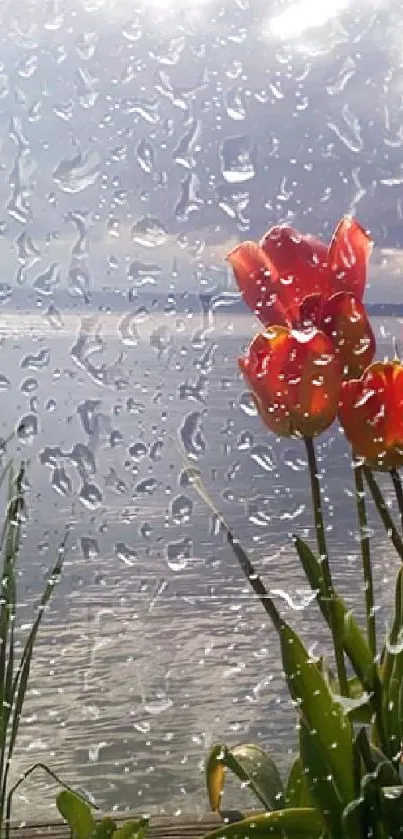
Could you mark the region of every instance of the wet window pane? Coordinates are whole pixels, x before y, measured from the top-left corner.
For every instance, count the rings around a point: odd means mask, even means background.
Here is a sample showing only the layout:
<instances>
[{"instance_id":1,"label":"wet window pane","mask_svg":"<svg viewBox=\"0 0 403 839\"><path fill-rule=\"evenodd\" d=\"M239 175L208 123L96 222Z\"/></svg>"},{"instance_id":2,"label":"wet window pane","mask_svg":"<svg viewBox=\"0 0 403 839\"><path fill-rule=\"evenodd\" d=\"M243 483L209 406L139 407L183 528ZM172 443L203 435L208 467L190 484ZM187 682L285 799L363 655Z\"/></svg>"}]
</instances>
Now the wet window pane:
<instances>
[{"instance_id":1,"label":"wet window pane","mask_svg":"<svg viewBox=\"0 0 403 839\"><path fill-rule=\"evenodd\" d=\"M289 767L296 741L294 713L283 682L277 640L230 554L218 522L194 490L184 459L200 472L218 508L245 545L283 608L316 649L318 617L292 547L291 534L313 537L305 453L298 440L278 440L263 427L236 363L258 325L243 303L224 255L242 239L258 240L271 225L285 221L328 241L341 215L354 213L375 238L368 293L381 356L401 341L402 184L401 55L402 13L398 3L371 2L288 0L272 4L258 0L138 0L4 0L1 8L0 117L1 260L0 301L2 436L15 429L17 454L28 463L30 513L20 562L21 630L31 615L67 523L71 526L65 572L48 612L37 651L15 764L15 775L43 759L68 782L89 793L101 807L202 814L208 809L202 763L212 742L258 742L276 755L282 771ZM318 442L330 541L340 558L334 577L349 603L360 589L355 514L344 476L349 453L336 427ZM16 794L19 818L51 814L55 790L39 776ZM375 568L381 601L389 602L393 582L392 559ZM227 806L240 806L239 788L229 785Z\"/></svg>"}]
</instances>

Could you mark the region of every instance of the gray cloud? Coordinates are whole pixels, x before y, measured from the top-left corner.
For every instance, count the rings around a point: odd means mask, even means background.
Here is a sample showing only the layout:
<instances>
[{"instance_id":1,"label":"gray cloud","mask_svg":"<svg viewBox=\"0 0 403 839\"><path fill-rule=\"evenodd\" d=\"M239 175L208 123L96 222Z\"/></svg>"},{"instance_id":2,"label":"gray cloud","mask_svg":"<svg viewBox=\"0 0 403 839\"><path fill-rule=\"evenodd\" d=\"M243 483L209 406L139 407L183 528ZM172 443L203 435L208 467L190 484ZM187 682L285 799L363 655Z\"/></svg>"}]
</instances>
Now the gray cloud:
<instances>
[{"instance_id":1,"label":"gray cloud","mask_svg":"<svg viewBox=\"0 0 403 839\"><path fill-rule=\"evenodd\" d=\"M401 191L403 182L400 106L403 83L399 36L403 13L393 1L349 3L319 29L309 29L288 42L271 34L267 3L256 0L252 3L145 4L133 14L130 3L99 0L14 1L2 5L0 92L1 155L0 160L1 249L3 269L11 283L21 280L16 240L24 230L38 245L42 260L27 272L28 287L48 264L57 261L64 282L70 267L78 234L71 213L79 210L86 230L85 258L94 289L114 284L123 289L128 288L127 268L133 260L160 263L160 289L199 287L203 268L220 259L228 241L260 236L271 224L290 218L302 231L313 231L328 238L340 215L353 211L370 228L379 248L403 248ZM370 295L399 293L400 256L387 254L372 270ZM297 5L288 0L269 7L273 17Z\"/></svg>"}]
</instances>

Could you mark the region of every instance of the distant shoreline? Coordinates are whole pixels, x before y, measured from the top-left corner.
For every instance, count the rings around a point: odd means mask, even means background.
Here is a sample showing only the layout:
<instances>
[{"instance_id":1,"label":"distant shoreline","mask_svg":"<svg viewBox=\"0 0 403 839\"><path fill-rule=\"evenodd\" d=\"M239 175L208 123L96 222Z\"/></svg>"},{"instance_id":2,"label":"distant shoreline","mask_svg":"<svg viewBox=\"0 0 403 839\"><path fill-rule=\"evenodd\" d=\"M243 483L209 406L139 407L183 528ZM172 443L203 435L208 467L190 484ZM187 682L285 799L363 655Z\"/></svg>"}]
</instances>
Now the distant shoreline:
<instances>
[{"instance_id":1,"label":"distant shoreline","mask_svg":"<svg viewBox=\"0 0 403 839\"><path fill-rule=\"evenodd\" d=\"M89 289L85 297L79 294L70 293L67 289L57 288L46 294L41 294L29 286L3 288L3 298L0 290L0 326L2 313L18 312L22 314L34 311L40 316L47 312L60 311L83 315L128 313L170 315L193 315L200 314L208 317L208 312L224 313L229 316L251 314L238 292L226 290L199 291L163 291L163 287L154 291L130 288L122 289ZM391 303L367 302L366 306L369 316L403 318L403 303Z\"/></svg>"}]
</instances>

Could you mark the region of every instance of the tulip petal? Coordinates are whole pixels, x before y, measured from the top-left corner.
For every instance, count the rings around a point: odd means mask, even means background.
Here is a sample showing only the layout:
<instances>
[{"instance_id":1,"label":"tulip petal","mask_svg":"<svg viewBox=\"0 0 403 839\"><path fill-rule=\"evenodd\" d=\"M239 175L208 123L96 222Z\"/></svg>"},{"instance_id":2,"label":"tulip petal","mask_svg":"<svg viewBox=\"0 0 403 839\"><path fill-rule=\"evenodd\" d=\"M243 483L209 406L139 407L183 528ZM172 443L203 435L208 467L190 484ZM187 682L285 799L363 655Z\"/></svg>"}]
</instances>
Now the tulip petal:
<instances>
[{"instance_id":1,"label":"tulip petal","mask_svg":"<svg viewBox=\"0 0 403 839\"><path fill-rule=\"evenodd\" d=\"M392 380L388 389L386 409L387 413L387 430L386 443L389 448L394 448L396 457L399 457L400 461L399 466L403 461L403 365L398 362L393 362L393 367Z\"/></svg>"},{"instance_id":2,"label":"tulip petal","mask_svg":"<svg viewBox=\"0 0 403 839\"><path fill-rule=\"evenodd\" d=\"M227 261L231 264L237 284L247 305L257 316L265 326L270 326L275 324L284 325L288 322L287 316L277 292L276 282L277 278L272 276L272 265L264 252L255 242L247 241L234 248L226 257Z\"/></svg>"},{"instance_id":3,"label":"tulip petal","mask_svg":"<svg viewBox=\"0 0 403 839\"><path fill-rule=\"evenodd\" d=\"M259 412L267 426L276 433L282 435L313 436L322 432L331 424L337 413L341 381L341 369L331 341L326 335L316 329L291 331L283 327L273 327L253 340L245 357L239 360L239 365L255 396Z\"/></svg>"},{"instance_id":4,"label":"tulip petal","mask_svg":"<svg viewBox=\"0 0 403 839\"><path fill-rule=\"evenodd\" d=\"M278 326L256 336L250 345L246 356L239 359L239 366L253 393L259 413L264 422L273 432L282 436L289 436L292 432L289 409L287 403L287 384L282 373L282 369L289 350L290 340L290 333L288 329Z\"/></svg>"},{"instance_id":5,"label":"tulip petal","mask_svg":"<svg viewBox=\"0 0 403 839\"><path fill-rule=\"evenodd\" d=\"M333 278L328 267L328 247L318 239L311 236L304 236L290 226L275 226L269 230L261 240L260 245L269 261L272 277L277 280L279 298L293 323L299 323L299 311L302 301L310 295L319 294L325 298L329 296L334 290L332 286Z\"/></svg>"},{"instance_id":6,"label":"tulip petal","mask_svg":"<svg viewBox=\"0 0 403 839\"><path fill-rule=\"evenodd\" d=\"M300 326L304 327L315 326L321 328L319 325L321 321L323 302L322 294L316 293L318 294L312 294L304 298L300 306L299 316Z\"/></svg>"},{"instance_id":7,"label":"tulip petal","mask_svg":"<svg viewBox=\"0 0 403 839\"><path fill-rule=\"evenodd\" d=\"M367 265L373 246L373 240L360 224L353 218L346 216L339 223L333 235L328 254L329 267L335 276L335 291L344 290L353 293L358 300L362 301L364 294L366 282Z\"/></svg>"},{"instance_id":8,"label":"tulip petal","mask_svg":"<svg viewBox=\"0 0 403 839\"><path fill-rule=\"evenodd\" d=\"M375 354L376 345L374 335L364 305L352 294L345 292L340 292L331 297L323 306L320 319L318 325L321 330L332 339L341 364L344 378L358 378L371 363Z\"/></svg>"},{"instance_id":9,"label":"tulip petal","mask_svg":"<svg viewBox=\"0 0 403 839\"><path fill-rule=\"evenodd\" d=\"M380 469L399 468L403 463L403 365L399 362L376 362L369 367L361 378L347 382L342 385L339 410L339 416L346 435L356 455L363 457L372 467Z\"/></svg>"},{"instance_id":10,"label":"tulip petal","mask_svg":"<svg viewBox=\"0 0 403 839\"><path fill-rule=\"evenodd\" d=\"M330 426L337 414L341 381L341 369L331 341L324 333L316 329L308 331L292 331L293 344L283 369L284 376L288 384L288 402L293 423L300 435L310 437L320 433Z\"/></svg>"}]
</instances>

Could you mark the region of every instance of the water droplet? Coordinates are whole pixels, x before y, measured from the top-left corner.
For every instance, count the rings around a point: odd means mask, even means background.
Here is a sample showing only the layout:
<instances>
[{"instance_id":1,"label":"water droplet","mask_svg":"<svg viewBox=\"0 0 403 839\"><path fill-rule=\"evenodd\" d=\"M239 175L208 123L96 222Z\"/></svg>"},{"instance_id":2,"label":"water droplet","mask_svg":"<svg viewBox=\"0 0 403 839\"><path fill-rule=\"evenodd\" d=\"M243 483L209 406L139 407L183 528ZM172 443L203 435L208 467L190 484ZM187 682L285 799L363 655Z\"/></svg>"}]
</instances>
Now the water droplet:
<instances>
[{"instance_id":1,"label":"water droplet","mask_svg":"<svg viewBox=\"0 0 403 839\"><path fill-rule=\"evenodd\" d=\"M248 431L244 430L238 435L236 445L238 450L243 451L250 449L253 444L253 435Z\"/></svg>"},{"instance_id":2,"label":"water droplet","mask_svg":"<svg viewBox=\"0 0 403 839\"><path fill-rule=\"evenodd\" d=\"M182 571L187 567L190 557L191 559L193 548L193 542L189 537L185 537L177 541L168 543L165 550L168 567L173 571Z\"/></svg>"},{"instance_id":3,"label":"water droplet","mask_svg":"<svg viewBox=\"0 0 403 839\"><path fill-rule=\"evenodd\" d=\"M135 243L144 247L149 248L159 247L165 243L167 238L167 232L163 225L157 218L149 216L144 216L137 221L133 226L132 231L132 238Z\"/></svg>"},{"instance_id":4,"label":"water droplet","mask_svg":"<svg viewBox=\"0 0 403 839\"><path fill-rule=\"evenodd\" d=\"M11 381L3 374L0 374L0 392L3 392L9 389L11 385Z\"/></svg>"},{"instance_id":5,"label":"water droplet","mask_svg":"<svg viewBox=\"0 0 403 839\"><path fill-rule=\"evenodd\" d=\"M20 389L23 394L27 395L37 390L39 386L38 380L32 377L29 377L22 381L20 385Z\"/></svg>"},{"instance_id":6,"label":"water droplet","mask_svg":"<svg viewBox=\"0 0 403 839\"><path fill-rule=\"evenodd\" d=\"M225 105L228 115L232 119L236 121L241 121L245 120L246 116L245 96L242 87L238 86L233 86L225 93Z\"/></svg>"},{"instance_id":7,"label":"water droplet","mask_svg":"<svg viewBox=\"0 0 403 839\"><path fill-rule=\"evenodd\" d=\"M192 412L185 417L179 429L179 434L182 442L189 457L193 459L198 459L200 455L204 453L205 449L205 443L202 426L202 415L198 412Z\"/></svg>"},{"instance_id":8,"label":"water droplet","mask_svg":"<svg viewBox=\"0 0 403 839\"><path fill-rule=\"evenodd\" d=\"M242 183L251 180L255 175L255 153L252 139L247 135L241 135L228 138L223 141L220 151L221 165L221 170L223 177L227 183L233 184Z\"/></svg>"},{"instance_id":9,"label":"water droplet","mask_svg":"<svg viewBox=\"0 0 403 839\"><path fill-rule=\"evenodd\" d=\"M114 547L114 551L117 558L119 559L125 564L129 566L134 566L136 562L137 558L137 554L135 550L122 542L117 542Z\"/></svg>"},{"instance_id":10,"label":"water droplet","mask_svg":"<svg viewBox=\"0 0 403 839\"><path fill-rule=\"evenodd\" d=\"M33 287L34 291L42 296L49 296L53 294L55 287L59 284L60 278L60 270L57 263L53 263L47 270L47 271L37 276L38 277L34 280Z\"/></svg>"},{"instance_id":11,"label":"water droplet","mask_svg":"<svg viewBox=\"0 0 403 839\"><path fill-rule=\"evenodd\" d=\"M16 432L18 437L22 442L30 444L38 434L39 424L38 416L34 413L30 413L21 418L17 426Z\"/></svg>"},{"instance_id":12,"label":"water droplet","mask_svg":"<svg viewBox=\"0 0 403 839\"><path fill-rule=\"evenodd\" d=\"M80 490L78 497L81 502L86 508L90 510L97 510L102 503L102 493L99 487L95 484L84 481Z\"/></svg>"},{"instance_id":13,"label":"water droplet","mask_svg":"<svg viewBox=\"0 0 403 839\"><path fill-rule=\"evenodd\" d=\"M247 515L250 522L259 527L266 527L272 522L271 506L271 502L269 499L262 496L257 496L257 497L250 499L247 504Z\"/></svg>"},{"instance_id":14,"label":"water droplet","mask_svg":"<svg viewBox=\"0 0 403 839\"><path fill-rule=\"evenodd\" d=\"M161 272L161 267L154 263L146 263L138 261L132 261L126 274L128 278L133 284L134 288L140 288L147 285L155 286L156 282L156 278Z\"/></svg>"},{"instance_id":15,"label":"water droplet","mask_svg":"<svg viewBox=\"0 0 403 839\"><path fill-rule=\"evenodd\" d=\"M176 163L187 169L193 169L196 164L194 154L196 151L201 132L201 121L191 118L186 124L186 129L173 152L173 157Z\"/></svg>"},{"instance_id":16,"label":"water droplet","mask_svg":"<svg viewBox=\"0 0 403 839\"><path fill-rule=\"evenodd\" d=\"M73 158L61 161L54 171L53 176L54 181L63 192L75 194L83 191L94 184L100 175L101 171L100 167L101 159L99 154L93 150L86 153L79 152Z\"/></svg>"},{"instance_id":17,"label":"water droplet","mask_svg":"<svg viewBox=\"0 0 403 839\"><path fill-rule=\"evenodd\" d=\"M171 515L175 524L183 524L190 520L193 509L193 502L190 498L183 494L174 497L171 503Z\"/></svg>"},{"instance_id":18,"label":"water droplet","mask_svg":"<svg viewBox=\"0 0 403 839\"><path fill-rule=\"evenodd\" d=\"M97 539L87 536L81 536L81 548L84 559L88 559L97 558L99 555L99 547Z\"/></svg>"},{"instance_id":19,"label":"water droplet","mask_svg":"<svg viewBox=\"0 0 403 839\"><path fill-rule=\"evenodd\" d=\"M59 495L66 496L70 495L72 490L72 483L71 479L68 475L63 467L57 466L53 472L51 481L52 487Z\"/></svg>"},{"instance_id":20,"label":"water droplet","mask_svg":"<svg viewBox=\"0 0 403 839\"><path fill-rule=\"evenodd\" d=\"M152 172L154 165L154 151L152 146L149 142L145 140L141 140L138 145L136 150L136 154L137 160L142 170L146 173Z\"/></svg>"},{"instance_id":21,"label":"water droplet","mask_svg":"<svg viewBox=\"0 0 403 839\"><path fill-rule=\"evenodd\" d=\"M248 416L255 417L258 413L255 401L253 396L251 392L244 392L239 398L238 403L241 410Z\"/></svg>"},{"instance_id":22,"label":"water droplet","mask_svg":"<svg viewBox=\"0 0 403 839\"><path fill-rule=\"evenodd\" d=\"M144 710L152 716L156 716L168 710L173 706L173 702L170 698L165 696L160 696L162 697L154 701L148 702L144 704Z\"/></svg>"},{"instance_id":23,"label":"water droplet","mask_svg":"<svg viewBox=\"0 0 403 839\"><path fill-rule=\"evenodd\" d=\"M69 292L72 296L82 297L86 303L90 301L90 285L91 281L90 274L86 266L81 264L77 265L73 265L70 266L67 279Z\"/></svg>"},{"instance_id":24,"label":"water droplet","mask_svg":"<svg viewBox=\"0 0 403 839\"><path fill-rule=\"evenodd\" d=\"M151 445L149 455L151 460L155 462L162 460L163 440L157 440Z\"/></svg>"},{"instance_id":25,"label":"water droplet","mask_svg":"<svg viewBox=\"0 0 403 839\"><path fill-rule=\"evenodd\" d=\"M190 215L196 212L203 206L204 202L199 193L200 187L200 183L198 178L194 172L190 172L185 178L181 180L179 197L174 209L175 215L180 221L187 221Z\"/></svg>"},{"instance_id":26,"label":"water droplet","mask_svg":"<svg viewBox=\"0 0 403 839\"><path fill-rule=\"evenodd\" d=\"M149 495L153 493L158 487L158 483L155 479L150 477L143 480L138 483L135 488L135 493L139 495L143 495L145 494Z\"/></svg>"},{"instance_id":27,"label":"water droplet","mask_svg":"<svg viewBox=\"0 0 403 839\"><path fill-rule=\"evenodd\" d=\"M147 454L147 447L145 443L140 441L135 443L129 447L129 454L134 460L139 461L143 459Z\"/></svg>"},{"instance_id":28,"label":"water droplet","mask_svg":"<svg viewBox=\"0 0 403 839\"><path fill-rule=\"evenodd\" d=\"M252 447L250 454L251 459L253 460L266 471L271 472L276 468L276 461L274 451L270 447L263 445L259 444Z\"/></svg>"},{"instance_id":29,"label":"water droplet","mask_svg":"<svg viewBox=\"0 0 403 839\"><path fill-rule=\"evenodd\" d=\"M22 360L20 364L22 369L29 369L34 371L43 369L49 365L50 361L50 352L47 348L39 351L36 355L32 354L26 355Z\"/></svg>"},{"instance_id":30,"label":"water droplet","mask_svg":"<svg viewBox=\"0 0 403 839\"><path fill-rule=\"evenodd\" d=\"M153 348L157 350L158 356L160 357L171 347L172 343L172 337L169 329L166 325L162 325L155 328L152 332L150 336L150 344Z\"/></svg>"}]
</instances>

